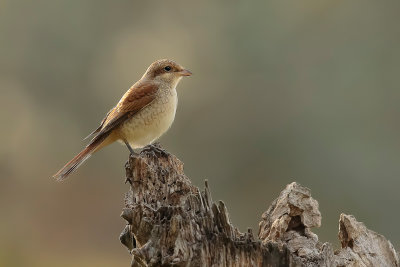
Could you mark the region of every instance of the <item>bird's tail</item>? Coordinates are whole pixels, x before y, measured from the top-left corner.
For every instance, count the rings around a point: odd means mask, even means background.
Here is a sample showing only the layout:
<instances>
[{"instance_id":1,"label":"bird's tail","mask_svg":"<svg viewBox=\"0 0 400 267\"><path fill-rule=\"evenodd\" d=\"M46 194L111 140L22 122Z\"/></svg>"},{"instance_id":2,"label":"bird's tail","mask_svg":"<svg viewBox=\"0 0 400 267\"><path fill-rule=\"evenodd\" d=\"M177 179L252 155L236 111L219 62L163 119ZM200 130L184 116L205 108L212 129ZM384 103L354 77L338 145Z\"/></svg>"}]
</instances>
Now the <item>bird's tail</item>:
<instances>
[{"instance_id":1,"label":"bird's tail","mask_svg":"<svg viewBox=\"0 0 400 267\"><path fill-rule=\"evenodd\" d=\"M71 173L72 173L88 159L89 159L92 154L105 146L113 142L112 138L106 138L109 137L109 133L107 133L100 136L96 136L86 147L62 168L55 174L53 176L57 181L61 181L68 177Z\"/></svg>"},{"instance_id":2,"label":"bird's tail","mask_svg":"<svg viewBox=\"0 0 400 267\"><path fill-rule=\"evenodd\" d=\"M57 181L61 181L68 177L71 173L72 173L82 164L88 159L90 158L96 147L93 147L89 145L89 146L84 149L78 154L62 168L55 174L53 176Z\"/></svg>"}]
</instances>

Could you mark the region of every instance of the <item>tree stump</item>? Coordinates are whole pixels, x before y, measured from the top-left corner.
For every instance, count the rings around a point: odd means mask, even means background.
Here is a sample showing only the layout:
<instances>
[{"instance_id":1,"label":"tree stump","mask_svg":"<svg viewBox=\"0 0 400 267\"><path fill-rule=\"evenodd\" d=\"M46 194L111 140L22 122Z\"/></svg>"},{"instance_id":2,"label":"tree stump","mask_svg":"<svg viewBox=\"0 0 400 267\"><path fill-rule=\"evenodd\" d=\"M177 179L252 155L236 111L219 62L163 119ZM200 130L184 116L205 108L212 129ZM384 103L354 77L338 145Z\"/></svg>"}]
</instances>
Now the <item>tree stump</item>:
<instances>
[{"instance_id":1,"label":"tree stump","mask_svg":"<svg viewBox=\"0 0 400 267\"><path fill-rule=\"evenodd\" d=\"M311 232L311 228L321 226L321 215L318 209L318 202L311 197L310 190L294 182L288 185L262 216L258 237L254 237L250 228L247 233L242 233L231 224L226 206L222 201L213 202L207 182L203 191L193 185L183 172L183 163L174 156L163 150L157 145L147 146L138 156L131 156L126 164L126 178L132 185L125 197L125 206L121 216L126 220L127 224L120 237L121 242L127 247L132 256L131 266L399 266L399 257L391 243L382 236L368 229L351 215L341 215L339 222L339 238L342 248L334 253L331 243L319 243L317 235Z\"/></svg>"}]
</instances>

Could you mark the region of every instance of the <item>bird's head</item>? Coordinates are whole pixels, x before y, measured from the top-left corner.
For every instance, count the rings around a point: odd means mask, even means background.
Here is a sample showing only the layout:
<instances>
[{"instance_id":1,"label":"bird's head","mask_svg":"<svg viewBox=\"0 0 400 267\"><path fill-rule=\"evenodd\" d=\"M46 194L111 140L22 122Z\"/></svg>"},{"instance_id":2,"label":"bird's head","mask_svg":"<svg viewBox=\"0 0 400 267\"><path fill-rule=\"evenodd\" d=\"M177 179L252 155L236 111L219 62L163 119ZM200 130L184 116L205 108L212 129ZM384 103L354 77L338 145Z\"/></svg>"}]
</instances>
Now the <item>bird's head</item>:
<instances>
[{"instance_id":1,"label":"bird's head","mask_svg":"<svg viewBox=\"0 0 400 267\"><path fill-rule=\"evenodd\" d=\"M172 84L170 85L175 86L180 81L182 77L193 75L190 71L182 67L182 66L171 60L166 59L158 60L151 64L145 73L142 78L158 81L158 82Z\"/></svg>"}]
</instances>

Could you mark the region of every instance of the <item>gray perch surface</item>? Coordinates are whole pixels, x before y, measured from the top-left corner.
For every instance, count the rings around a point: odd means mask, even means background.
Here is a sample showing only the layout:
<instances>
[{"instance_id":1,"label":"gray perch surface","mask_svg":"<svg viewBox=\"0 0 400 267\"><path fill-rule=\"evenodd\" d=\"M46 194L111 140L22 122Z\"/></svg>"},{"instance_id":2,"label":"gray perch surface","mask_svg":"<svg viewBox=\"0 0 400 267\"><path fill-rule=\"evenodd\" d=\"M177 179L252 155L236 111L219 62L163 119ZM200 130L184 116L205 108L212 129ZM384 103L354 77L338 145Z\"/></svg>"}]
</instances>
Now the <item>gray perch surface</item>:
<instances>
[{"instance_id":1,"label":"gray perch surface","mask_svg":"<svg viewBox=\"0 0 400 267\"><path fill-rule=\"evenodd\" d=\"M183 163L174 156L163 150L158 146L153 145L145 148L138 156L131 156L126 164L126 178L132 185L125 197L125 206L121 216L126 220L127 224L120 237L121 242L127 247L132 256L131 266L400 266L399 257L392 245L385 237L368 229L351 215L340 214L339 223L339 237L341 249L334 252L330 243L320 243L316 234L312 233L311 228L321 226L321 215L318 209L318 202L311 197L310 190L294 182L288 185L262 216L259 226L258 238L254 236L250 228L247 233L241 233L230 221L226 206L222 201L213 202L207 182L203 191L193 185L183 172Z\"/></svg>"}]
</instances>

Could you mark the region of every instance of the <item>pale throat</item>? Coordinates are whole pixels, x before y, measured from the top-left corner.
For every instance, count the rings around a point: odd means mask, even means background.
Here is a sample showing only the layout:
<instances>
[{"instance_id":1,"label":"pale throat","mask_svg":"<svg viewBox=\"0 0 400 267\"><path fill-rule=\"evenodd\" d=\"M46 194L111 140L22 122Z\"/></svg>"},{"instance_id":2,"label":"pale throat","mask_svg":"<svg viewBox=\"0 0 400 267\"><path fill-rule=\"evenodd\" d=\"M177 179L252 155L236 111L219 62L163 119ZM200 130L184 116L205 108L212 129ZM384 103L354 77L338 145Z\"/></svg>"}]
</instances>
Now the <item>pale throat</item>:
<instances>
[{"instance_id":1,"label":"pale throat","mask_svg":"<svg viewBox=\"0 0 400 267\"><path fill-rule=\"evenodd\" d=\"M178 76L180 77L156 77L155 79L162 87L167 88L174 90L177 86L180 81L181 81L182 77L183 76Z\"/></svg>"}]
</instances>

